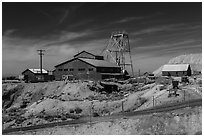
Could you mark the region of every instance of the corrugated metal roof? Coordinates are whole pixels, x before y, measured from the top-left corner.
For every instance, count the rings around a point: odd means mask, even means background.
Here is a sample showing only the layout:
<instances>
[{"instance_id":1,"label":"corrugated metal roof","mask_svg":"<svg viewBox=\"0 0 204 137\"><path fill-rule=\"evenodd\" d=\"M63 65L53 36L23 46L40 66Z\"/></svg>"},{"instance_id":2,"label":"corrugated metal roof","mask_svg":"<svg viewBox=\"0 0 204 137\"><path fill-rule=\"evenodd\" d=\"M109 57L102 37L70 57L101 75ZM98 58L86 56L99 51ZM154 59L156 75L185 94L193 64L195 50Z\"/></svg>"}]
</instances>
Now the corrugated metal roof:
<instances>
[{"instance_id":1,"label":"corrugated metal roof","mask_svg":"<svg viewBox=\"0 0 204 137\"><path fill-rule=\"evenodd\" d=\"M29 69L30 71L36 74L39 73L41 73L41 70L39 69ZM48 73L48 71L44 69L42 69L42 73Z\"/></svg>"},{"instance_id":2,"label":"corrugated metal roof","mask_svg":"<svg viewBox=\"0 0 204 137\"><path fill-rule=\"evenodd\" d=\"M86 58L78 58L78 59L88 63L89 64L90 64L97 67L119 67L119 66L113 63L103 60L90 59Z\"/></svg>"},{"instance_id":3,"label":"corrugated metal roof","mask_svg":"<svg viewBox=\"0 0 204 137\"><path fill-rule=\"evenodd\" d=\"M189 66L189 64L167 64L163 66L162 71L187 71Z\"/></svg>"}]
</instances>

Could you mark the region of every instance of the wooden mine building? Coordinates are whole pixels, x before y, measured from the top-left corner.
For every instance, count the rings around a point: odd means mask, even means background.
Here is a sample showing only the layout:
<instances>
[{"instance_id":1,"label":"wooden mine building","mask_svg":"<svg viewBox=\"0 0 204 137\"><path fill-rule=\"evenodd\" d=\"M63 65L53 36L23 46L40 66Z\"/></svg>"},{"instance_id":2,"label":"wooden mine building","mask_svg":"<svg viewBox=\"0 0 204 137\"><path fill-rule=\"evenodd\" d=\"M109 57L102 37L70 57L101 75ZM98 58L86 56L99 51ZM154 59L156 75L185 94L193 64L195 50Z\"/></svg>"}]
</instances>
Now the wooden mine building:
<instances>
[{"instance_id":1,"label":"wooden mine building","mask_svg":"<svg viewBox=\"0 0 204 137\"><path fill-rule=\"evenodd\" d=\"M162 76L180 76L178 77L183 76L191 76L191 68L189 64L167 64L163 66L162 72Z\"/></svg>"},{"instance_id":2,"label":"wooden mine building","mask_svg":"<svg viewBox=\"0 0 204 137\"><path fill-rule=\"evenodd\" d=\"M46 70L44 69L42 69L42 73L41 75L41 70L39 69L26 69L26 70L22 72L23 78L24 76L24 80L27 84L27 82L38 82L49 81L54 80L54 76L52 74L48 74L50 73Z\"/></svg>"},{"instance_id":3,"label":"wooden mine building","mask_svg":"<svg viewBox=\"0 0 204 137\"><path fill-rule=\"evenodd\" d=\"M69 76L73 76L74 79L82 79L95 80L99 80L107 78L120 78L122 75L121 71L121 67L115 64L104 60L103 56L101 56L95 55L86 51L83 51L79 53L73 56L75 57L71 59L55 66L55 69L53 73L55 78L55 80L62 80L63 78L64 77Z\"/></svg>"}]
</instances>

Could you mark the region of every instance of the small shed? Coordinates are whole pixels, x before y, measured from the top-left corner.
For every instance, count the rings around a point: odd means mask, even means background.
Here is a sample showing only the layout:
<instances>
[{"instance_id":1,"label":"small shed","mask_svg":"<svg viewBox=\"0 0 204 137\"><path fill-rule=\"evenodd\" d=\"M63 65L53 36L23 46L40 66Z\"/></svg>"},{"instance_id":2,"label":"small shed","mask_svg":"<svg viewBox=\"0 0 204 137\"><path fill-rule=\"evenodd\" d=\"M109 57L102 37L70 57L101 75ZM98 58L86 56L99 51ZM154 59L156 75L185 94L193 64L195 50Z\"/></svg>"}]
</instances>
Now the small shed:
<instances>
[{"instance_id":1,"label":"small shed","mask_svg":"<svg viewBox=\"0 0 204 137\"><path fill-rule=\"evenodd\" d=\"M25 82L33 82L46 81L50 78L48 78L49 76L48 75L48 71L44 69L42 69L42 76L41 74L41 70L39 69L26 69L26 70L22 72L22 74L24 77Z\"/></svg>"},{"instance_id":2,"label":"small shed","mask_svg":"<svg viewBox=\"0 0 204 137\"><path fill-rule=\"evenodd\" d=\"M162 71L162 76L175 76L179 77L184 76L191 76L191 69L190 64L167 64L163 66Z\"/></svg>"}]
</instances>

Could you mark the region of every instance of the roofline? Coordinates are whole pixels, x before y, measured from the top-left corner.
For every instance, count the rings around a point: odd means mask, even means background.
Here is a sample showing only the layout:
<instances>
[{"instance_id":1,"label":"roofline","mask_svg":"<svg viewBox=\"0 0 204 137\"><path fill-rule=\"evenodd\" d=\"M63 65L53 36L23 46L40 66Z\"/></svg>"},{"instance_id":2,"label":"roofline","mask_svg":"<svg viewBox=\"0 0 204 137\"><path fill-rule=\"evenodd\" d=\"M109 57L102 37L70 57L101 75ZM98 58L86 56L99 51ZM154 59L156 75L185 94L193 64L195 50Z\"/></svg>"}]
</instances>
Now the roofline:
<instances>
[{"instance_id":1,"label":"roofline","mask_svg":"<svg viewBox=\"0 0 204 137\"><path fill-rule=\"evenodd\" d=\"M30 71L28 68L21 73L22 74L28 70ZM31 72L33 73L32 70Z\"/></svg>"},{"instance_id":2,"label":"roofline","mask_svg":"<svg viewBox=\"0 0 204 137\"><path fill-rule=\"evenodd\" d=\"M79 58L74 58L72 59L71 59L62 63L55 66L55 68L62 65L72 61L75 60L79 60L94 67L96 68L97 67L104 67L102 66L96 66L85 61ZM120 68L120 66L116 66L118 67L111 67L114 68Z\"/></svg>"},{"instance_id":3,"label":"roofline","mask_svg":"<svg viewBox=\"0 0 204 137\"><path fill-rule=\"evenodd\" d=\"M80 59L81 58L76 58L80 60L81 60L81 61L86 63L94 67L104 67L102 66L94 66L94 65ZM110 67L113 68L120 68L120 66L116 66L118 67Z\"/></svg>"},{"instance_id":4,"label":"roofline","mask_svg":"<svg viewBox=\"0 0 204 137\"><path fill-rule=\"evenodd\" d=\"M80 52L73 56L74 57L75 57L80 54L84 52L85 52L91 55L96 56L98 56L91 53L84 50Z\"/></svg>"},{"instance_id":5,"label":"roofline","mask_svg":"<svg viewBox=\"0 0 204 137\"><path fill-rule=\"evenodd\" d=\"M80 59L81 58L76 58L79 60L83 62L92 66L96 68L96 66L94 66L94 65Z\"/></svg>"},{"instance_id":6,"label":"roofline","mask_svg":"<svg viewBox=\"0 0 204 137\"><path fill-rule=\"evenodd\" d=\"M165 66L166 65L188 65L187 70L184 71L186 71L190 68L191 70L191 65L189 64L165 64L163 67ZM162 70L160 71L164 72L168 72L165 70L164 71L162 67ZM172 71L171 69L170 72L176 71L174 70ZM181 72L183 71L178 70L177 71ZM168 71L169 71L169 70L168 69Z\"/></svg>"},{"instance_id":7,"label":"roofline","mask_svg":"<svg viewBox=\"0 0 204 137\"><path fill-rule=\"evenodd\" d=\"M185 64L166 64L163 66L168 65L191 65L187 63Z\"/></svg>"},{"instance_id":8,"label":"roofline","mask_svg":"<svg viewBox=\"0 0 204 137\"><path fill-rule=\"evenodd\" d=\"M24 72L28 70L29 71L32 72L33 74L37 74L31 71L30 69L27 68L26 70L23 71L21 74L23 74ZM47 73L50 73L48 72L49 71L44 69L45 71L47 71ZM46 73L42 73L42 74L46 74ZM38 74L38 73L37 73ZM41 74L41 73L40 74Z\"/></svg>"},{"instance_id":9,"label":"roofline","mask_svg":"<svg viewBox=\"0 0 204 137\"><path fill-rule=\"evenodd\" d=\"M69 62L78 58L73 58L71 59L66 61L59 64L53 67L57 67Z\"/></svg>"},{"instance_id":10,"label":"roofline","mask_svg":"<svg viewBox=\"0 0 204 137\"><path fill-rule=\"evenodd\" d=\"M60 66L69 62L74 61L72 60L77 60L77 59L81 61L94 67L97 67L87 62L82 60L79 58L73 58L69 60L55 66L56 67Z\"/></svg>"}]
</instances>

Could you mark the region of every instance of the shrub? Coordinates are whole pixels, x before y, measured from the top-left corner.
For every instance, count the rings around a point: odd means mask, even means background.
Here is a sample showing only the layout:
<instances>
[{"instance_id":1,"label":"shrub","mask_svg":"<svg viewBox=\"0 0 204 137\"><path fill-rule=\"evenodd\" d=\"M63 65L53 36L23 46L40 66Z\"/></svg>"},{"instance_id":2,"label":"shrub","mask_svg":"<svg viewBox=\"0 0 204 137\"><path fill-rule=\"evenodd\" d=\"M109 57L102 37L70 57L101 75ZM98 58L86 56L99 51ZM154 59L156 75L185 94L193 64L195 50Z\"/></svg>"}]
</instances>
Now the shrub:
<instances>
[{"instance_id":1,"label":"shrub","mask_svg":"<svg viewBox=\"0 0 204 137\"><path fill-rule=\"evenodd\" d=\"M74 113L74 110L72 109L70 109L70 113Z\"/></svg>"},{"instance_id":2,"label":"shrub","mask_svg":"<svg viewBox=\"0 0 204 137\"><path fill-rule=\"evenodd\" d=\"M202 80L200 80L196 83L201 87L202 85Z\"/></svg>"},{"instance_id":3,"label":"shrub","mask_svg":"<svg viewBox=\"0 0 204 137\"><path fill-rule=\"evenodd\" d=\"M75 109L76 114L77 113L78 114L82 112L82 109L78 107Z\"/></svg>"},{"instance_id":4,"label":"shrub","mask_svg":"<svg viewBox=\"0 0 204 137\"><path fill-rule=\"evenodd\" d=\"M140 100L141 105L145 103L147 100L146 98L139 97L139 102Z\"/></svg>"}]
</instances>

